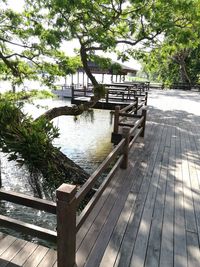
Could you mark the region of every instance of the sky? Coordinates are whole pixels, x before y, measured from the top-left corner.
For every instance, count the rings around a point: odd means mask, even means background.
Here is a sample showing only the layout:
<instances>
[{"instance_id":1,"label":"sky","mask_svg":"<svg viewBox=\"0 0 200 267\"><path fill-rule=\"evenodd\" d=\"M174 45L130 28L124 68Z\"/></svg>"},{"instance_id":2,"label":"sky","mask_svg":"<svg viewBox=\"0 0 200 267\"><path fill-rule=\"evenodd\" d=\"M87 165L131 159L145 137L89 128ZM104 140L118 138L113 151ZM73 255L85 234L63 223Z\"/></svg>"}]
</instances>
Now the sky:
<instances>
[{"instance_id":1,"label":"sky","mask_svg":"<svg viewBox=\"0 0 200 267\"><path fill-rule=\"evenodd\" d=\"M63 49L69 53L66 53L70 56L71 56L75 55L74 50L74 49L79 47L79 45L78 40L74 40L72 41L66 42L62 45L62 49ZM24 1L25 0L7 0L8 3L11 8L16 11L19 12L23 9ZM129 67L135 68L135 69L139 70L141 67L140 63L133 59L132 59L127 62L123 62L123 64ZM122 63L122 62L117 60L117 56L113 53L110 53L106 55L106 56L111 58L111 59L120 63ZM105 54L106 53L101 54L105 56Z\"/></svg>"}]
</instances>

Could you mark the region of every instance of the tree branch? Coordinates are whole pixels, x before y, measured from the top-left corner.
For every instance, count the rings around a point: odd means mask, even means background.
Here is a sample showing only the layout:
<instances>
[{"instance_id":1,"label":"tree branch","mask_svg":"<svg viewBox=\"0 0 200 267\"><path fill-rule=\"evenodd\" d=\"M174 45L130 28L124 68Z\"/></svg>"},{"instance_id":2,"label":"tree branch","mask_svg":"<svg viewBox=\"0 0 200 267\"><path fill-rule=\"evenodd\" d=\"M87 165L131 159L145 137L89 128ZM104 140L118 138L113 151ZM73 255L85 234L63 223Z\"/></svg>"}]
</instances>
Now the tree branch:
<instances>
[{"instance_id":1,"label":"tree branch","mask_svg":"<svg viewBox=\"0 0 200 267\"><path fill-rule=\"evenodd\" d=\"M117 44L123 43L126 44L133 46L134 46L141 42L142 41L147 40L151 41L160 34L163 32L161 31L157 31L154 35L150 36L144 36L140 38L139 39L134 41L130 40L124 40L126 39L122 40L117 40L116 43Z\"/></svg>"},{"instance_id":2,"label":"tree branch","mask_svg":"<svg viewBox=\"0 0 200 267\"><path fill-rule=\"evenodd\" d=\"M11 41L8 40L4 38L0 37L0 41L4 42L17 46L24 48L32 49L35 47L26 45L21 44Z\"/></svg>"},{"instance_id":3,"label":"tree branch","mask_svg":"<svg viewBox=\"0 0 200 267\"><path fill-rule=\"evenodd\" d=\"M20 77L20 74L17 67L13 64L0 52L0 60L1 58L6 65L12 72L12 74L16 77Z\"/></svg>"}]
</instances>

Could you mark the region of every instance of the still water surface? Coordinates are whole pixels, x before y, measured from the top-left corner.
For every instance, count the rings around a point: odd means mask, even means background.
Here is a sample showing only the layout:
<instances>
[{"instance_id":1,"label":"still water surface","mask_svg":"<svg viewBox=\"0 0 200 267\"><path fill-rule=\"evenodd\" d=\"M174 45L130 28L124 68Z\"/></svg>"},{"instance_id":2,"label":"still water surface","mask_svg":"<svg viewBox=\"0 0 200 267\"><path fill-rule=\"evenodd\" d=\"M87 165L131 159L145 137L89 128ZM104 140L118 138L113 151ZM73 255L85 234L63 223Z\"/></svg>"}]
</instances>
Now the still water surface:
<instances>
[{"instance_id":1,"label":"still water surface","mask_svg":"<svg viewBox=\"0 0 200 267\"><path fill-rule=\"evenodd\" d=\"M94 110L94 112L86 115L82 115L75 118L71 116L63 116L53 120L55 126L59 127L60 137L55 140L55 145L61 148L62 152L66 154L70 158L91 174L110 152L112 148L112 145L110 141L112 128L112 124L110 115L110 111L104 110ZM8 162L5 155L1 154L1 164L2 184L5 189L32 195L32 191L30 186L27 181L28 172L24 168L20 169L12 162ZM54 215L44 213L44 212L26 208L6 202L2 202L0 206L0 213L26 222L33 223L53 229L56 227ZM47 100L39 100L35 101L35 106L28 104L25 107L25 112L31 115L35 118L46 111L44 110L57 106L70 105L70 100L53 100L49 99ZM10 230L0 228L0 231L5 231L10 233ZM33 239L34 241L38 241L37 239Z\"/></svg>"}]
</instances>

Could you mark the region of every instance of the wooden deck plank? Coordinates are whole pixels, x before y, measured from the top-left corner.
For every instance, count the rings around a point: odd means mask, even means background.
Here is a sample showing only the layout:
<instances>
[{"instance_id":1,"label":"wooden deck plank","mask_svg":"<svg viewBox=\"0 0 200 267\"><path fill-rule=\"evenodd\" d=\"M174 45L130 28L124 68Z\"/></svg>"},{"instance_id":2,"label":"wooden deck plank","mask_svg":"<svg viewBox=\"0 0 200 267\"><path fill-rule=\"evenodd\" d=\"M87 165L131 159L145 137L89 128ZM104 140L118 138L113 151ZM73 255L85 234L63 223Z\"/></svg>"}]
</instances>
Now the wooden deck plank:
<instances>
[{"instance_id":1,"label":"wooden deck plank","mask_svg":"<svg viewBox=\"0 0 200 267\"><path fill-rule=\"evenodd\" d=\"M158 156L159 158L160 156L161 160L159 167L158 178L158 185L156 189L155 195L155 199L151 199L154 204L151 211L149 209L149 213L153 212L152 213L152 218L150 221L150 232L146 256L146 260L145 260L145 256L144 254L143 261L145 261L145 267L146 266L155 266L155 267L159 265L159 261L160 249L161 239L162 225L164 210L165 193L166 183L166 179L168 170L169 150L169 145L170 141L169 137L170 133L170 129L168 125L167 125L159 152Z\"/></svg>"},{"instance_id":2,"label":"wooden deck plank","mask_svg":"<svg viewBox=\"0 0 200 267\"><path fill-rule=\"evenodd\" d=\"M142 258L144 262L145 260L145 266L150 266L154 267L159 266L159 261L161 242L161 238L162 226L164 210L165 193L166 189L166 182L167 170L166 166L160 166L160 174L158 179L158 184L155 201L155 205L152 211L152 217L150 233L148 244L146 259L146 262L145 259L145 254ZM167 148L167 152L165 149L163 156L164 163L167 164L166 160L168 160L168 158L169 152ZM143 250L147 250L144 246Z\"/></svg>"},{"instance_id":3,"label":"wooden deck plank","mask_svg":"<svg viewBox=\"0 0 200 267\"><path fill-rule=\"evenodd\" d=\"M143 172L146 168L146 166L138 166L140 164L137 164L137 170L136 169L137 178L136 182L131 189L129 193L123 210L118 220L115 228L114 229L110 239L107 247L105 251L99 266L101 267L108 266L113 266L116 260L117 256L119 252L120 246L121 245L126 228L131 216L131 213L134 207L138 192L139 192L143 179L139 178L144 175L139 173L139 172ZM144 163L140 165L146 165Z\"/></svg>"},{"instance_id":4,"label":"wooden deck plank","mask_svg":"<svg viewBox=\"0 0 200 267\"><path fill-rule=\"evenodd\" d=\"M190 267L199 267L200 265L200 252L199 248L198 235L195 233L187 231L187 249L188 259L187 266Z\"/></svg>"},{"instance_id":5,"label":"wooden deck plank","mask_svg":"<svg viewBox=\"0 0 200 267\"><path fill-rule=\"evenodd\" d=\"M48 251L45 256L37 267L50 267L54 266L55 262L56 264L57 256L57 251L52 249Z\"/></svg>"},{"instance_id":6,"label":"wooden deck plank","mask_svg":"<svg viewBox=\"0 0 200 267\"><path fill-rule=\"evenodd\" d=\"M127 226L126 232L125 234L114 266L129 266L133 249L138 230L139 225L143 210L144 205L147 195L150 184L151 178L154 172L157 155L159 148L159 142L156 142L154 148L152 148L152 153L150 153L149 158L150 159L148 165L146 172L144 175L144 179L139 193L137 197L135 205L131 213L131 216ZM156 132L162 139L162 135L163 134L159 135L160 132L161 134L163 129L159 128ZM155 139L157 138L153 139L151 140L157 140Z\"/></svg>"},{"instance_id":7,"label":"wooden deck plank","mask_svg":"<svg viewBox=\"0 0 200 267\"><path fill-rule=\"evenodd\" d=\"M109 185L103 193L101 197L98 201L96 205L95 204L95 209L92 210L88 217L86 222L83 225L79 231L78 230L76 241L76 246L77 252L80 247L84 239L92 226L93 223L97 217L99 213L99 212L104 205L107 200L108 202L108 199L110 195L116 186L116 184L120 176L119 175L113 179L112 179Z\"/></svg>"},{"instance_id":8,"label":"wooden deck plank","mask_svg":"<svg viewBox=\"0 0 200 267\"><path fill-rule=\"evenodd\" d=\"M5 252L16 239L15 237L9 236L2 233L0 233L0 254L1 256L3 252Z\"/></svg>"},{"instance_id":9,"label":"wooden deck plank","mask_svg":"<svg viewBox=\"0 0 200 267\"><path fill-rule=\"evenodd\" d=\"M194 142L194 143L196 147L196 168L198 179L199 187L200 189L200 133L199 135L200 129L200 123L199 121L198 125L193 125L193 129L195 133Z\"/></svg>"},{"instance_id":10,"label":"wooden deck plank","mask_svg":"<svg viewBox=\"0 0 200 267\"><path fill-rule=\"evenodd\" d=\"M119 249L117 258L115 262L115 266L122 266L128 264L129 264L135 239L136 233L137 235L137 230L142 211L143 206L141 203L145 200L145 196L147 193L150 180L149 178L150 174L148 173L152 173L154 162L154 160L157 154L157 150L155 147L158 147L156 146L154 147L149 147L151 151L151 164L147 165L147 166L143 175L142 173L142 177L138 177L137 179L141 179L142 184L140 188L140 190L137 196L135 204L132 210L131 211L131 215L129 220L127 224L127 228L125 233L121 244L120 245L120 249ZM147 148L147 144L145 144L143 152L148 149ZM143 158L144 164L146 160L146 157ZM147 153L146 156L150 157L150 154ZM150 141L151 145L154 143ZM158 132L160 131L155 131ZM144 152L143 155L145 154Z\"/></svg>"},{"instance_id":11,"label":"wooden deck plank","mask_svg":"<svg viewBox=\"0 0 200 267\"><path fill-rule=\"evenodd\" d=\"M134 179L132 179L131 175L127 175L120 189L120 194L116 200L114 205L113 206L105 223L105 225L102 229L99 235L91 252L92 255L88 257L87 263L85 265L86 267L99 266L102 257L104 253L106 247L108 243L114 227L116 224L119 217L124 206L125 201L130 190L130 186L131 188L134 181Z\"/></svg>"},{"instance_id":12,"label":"wooden deck plank","mask_svg":"<svg viewBox=\"0 0 200 267\"><path fill-rule=\"evenodd\" d=\"M187 142L187 136L185 131L183 129L181 132L181 137L182 143L181 141L182 157L182 167L183 181L184 201L185 216L186 226L186 231L197 232L195 217L194 207L191 189L190 180L189 166L188 159L188 152L186 144Z\"/></svg>"},{"instance_id":13,"label":"wooden deck plank","mask_svg":"<svg viewBox=\"0 0 200 267\"><path fill-rule=\"evenodd\" d=\"M196 145L196 144L195 140L197 136L195 132L194 132L189 135L189 141L187 144L190 148L189 160L190 180L191 184L192 192L194 203L195 212L197 227L198 239L200 240L200 196L199 180L198 173L199 168L200 164L199 155L198 156L199 151ZM191 128L192 132L194 129L192 126ZM194 136L195 134L195 138Z\"/></svg>"},{"instance_id":14,"label":"wooden deck plank","mask_svg":"<svg viewBox=\"0 0 200 267\"><path fill-rule=\"evenodd\" d=\"M182 166L181 145L181 137L180 130L181 132L181 127L179 123L177 123L176 132L176 136L177 136L175 144L176 161L175 178L175 199L174 230L174 267L186 267L187 265L187 260L186 239L185 223L184 206L183 182L182 177Z\"/></svg>"},{"instance_id":15,"label":"wooden deck plank","mask_svg":"<svg viewBox=\"0 0 200 267\"><path fill-rule=\"evenodd\" d=\"M106 201L99 211L98 215L99 215L95 220L91 226L79 249L77 252L76 262L79 267L80 265L80 267L84 265L91 250L92 249L101 229L105 223L108 216L116 200L117 194L119 193L121 184L122 184L123 178L120 174L121 172L116 175L116 177L115 184L114 184L110 194Z\"/></svg>"},{"instance_id":16,"label":"wooden deck plank","mask_svg":"<svg viewBox=\"0 0 200 267\"><path fill-rule=\"evenodd\" d=\"M12 259L10 264L8 264L8 267L12 267L12 265L13 263L17 265L22 266L35 250L38 246L39 245L29 242L27 242L23 248L18 252L20 253L17 253L15 257L12 258L14 259Z\"/></svg>"},{"instance_id":17,"label":"wooden deck plank","mask_svg":"<svg viewBox=\"0 0 200 267\"><path fill-rule=\"evenodd\" d=\"M187 127L189 130L186 135L186 144L187 150L188 166L189 170L190 180L189 180L191 188L190 189L192 194L194 209L195 217L195 221L197 228L197 235L196 233L192 233L188 231L186 236L187 238L187 246L188 262L188 266L199 266L200 253L199 246L199 226L200 206L199 208L200 203L200 199L199 197L200 193L197 174L196 169L195 163L196 157L197 154L194 152L197 152L195 147L192 141L192 130L191 123L187 123Z\"/></svg>"},{"instance_id":18,"label":"wooden deck plank","mask_svg":"<svg viewBox=\"0 0 200 267\"><path fill-rule=\"evenodd\" d=\"M165 146L165 142L167 134L167 128L164 128L157 156L156 161L151 179L151 181L146 200L139 228L137 235L135 244L130 264L130 266L144 266L145 258L148 242L151 226L152 218L154 207L157 190L160 177L160 173L162 165L161 158L162 160Z\"/></svg>"},{"instance_id":19,"label":"wooden deck plank","mask_svg":"<svg viewBox=\"0 0 200 267\"><path fill-rule=\"evenodd\" d=\"M27 241L22 240L18 239L16 239L9 247L8 249L4 251L1 255L0 262L0 267L2 267L7 266L7 265L15 256L17 254L22 250L25 245L26 245Z\"/></svg>"},{"instance_id":20,"label":"wooden deck plank","mask_svg":"<svg viewBox=\"0 0 200 267\"><path fill-rule=\"evenodd\" d=\"M169 154L168 168L167 181L165 199L165 203L163 221L161 242L160 255L159 265L164 267L173 266L173 261L174 253L173 255L174 247L174 242L173 244L174 238L174 201L175 201L174 197L175 175L176 160L175 153L175 141L177 137L175 131L175 122L172 123L171 140L171 144Z\"/></svg>"},{"instance_id":21,"label":"wooden deck plank","mask_svg":"<svg viewBox=\"0 0 200 267\"><path fill-rule=\"evenodd\" d=\"M47 253L49 249L45 247L41 246L38 246L31 255L26 261L23 266L26 267L34 267L38 266L43 259Z\"/></svg>"}]
</instances>

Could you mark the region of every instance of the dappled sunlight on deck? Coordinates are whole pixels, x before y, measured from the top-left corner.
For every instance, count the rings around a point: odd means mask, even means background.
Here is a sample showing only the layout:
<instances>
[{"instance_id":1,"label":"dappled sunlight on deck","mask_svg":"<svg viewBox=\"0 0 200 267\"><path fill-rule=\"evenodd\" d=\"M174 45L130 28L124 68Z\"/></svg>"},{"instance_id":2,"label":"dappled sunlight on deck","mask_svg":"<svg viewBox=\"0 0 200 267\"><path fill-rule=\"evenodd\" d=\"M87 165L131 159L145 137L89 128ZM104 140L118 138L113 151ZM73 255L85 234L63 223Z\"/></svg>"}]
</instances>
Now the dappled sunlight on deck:
<instances>
[{"instance_id":1,"label":"dappled sunlight on deck","mask_svg":"<svg viewBox=\"0 0 200 267\"><path fill-rule=\"evenodd\" d=\"M144 267L200 266L200 253L199 249L200 231L200 142L200 111L199 107L200 99L200 93L175 90L166 91L155 90L150 92L148 103L149 107L146 130L145 139L135 145L130 152L129 163L129 169L124 171L120 170L120 177L118 177L118 185L128 186L128 190L118 190L106 200L114 202L111 210L106 216L106 220L94 243L91 251L87 251L84 262L79 262L78 267L84 266L91 267L95 266L106 267ZM122 193L124 203L118 216L114 216L121 199ZM77 251L77 258L81 253L81 249ZM101 207L106 209L107 202Z\"/></svg>"}]
</instances>

